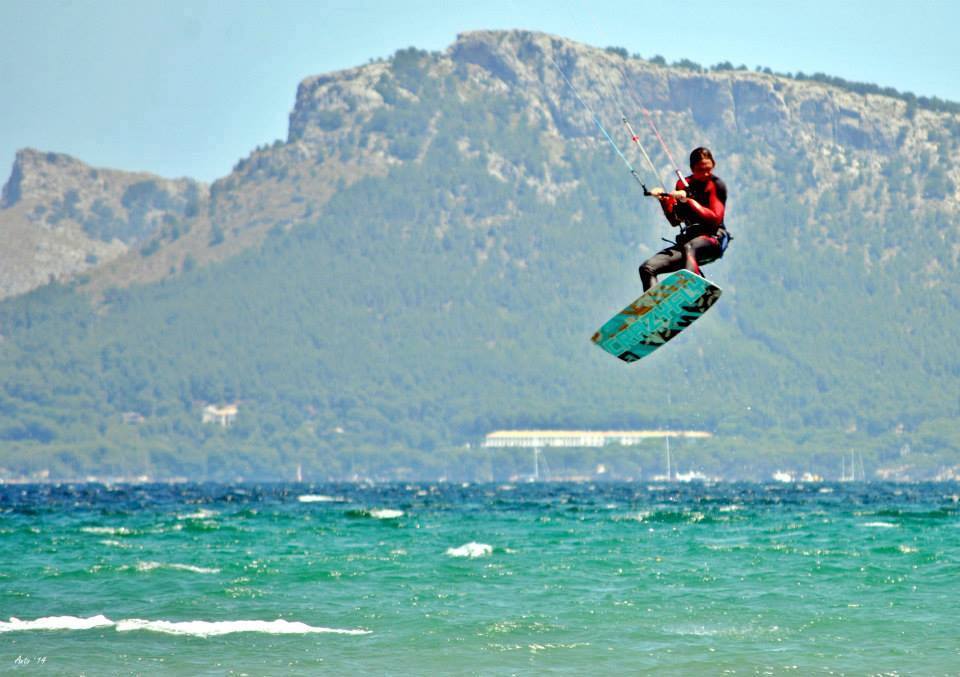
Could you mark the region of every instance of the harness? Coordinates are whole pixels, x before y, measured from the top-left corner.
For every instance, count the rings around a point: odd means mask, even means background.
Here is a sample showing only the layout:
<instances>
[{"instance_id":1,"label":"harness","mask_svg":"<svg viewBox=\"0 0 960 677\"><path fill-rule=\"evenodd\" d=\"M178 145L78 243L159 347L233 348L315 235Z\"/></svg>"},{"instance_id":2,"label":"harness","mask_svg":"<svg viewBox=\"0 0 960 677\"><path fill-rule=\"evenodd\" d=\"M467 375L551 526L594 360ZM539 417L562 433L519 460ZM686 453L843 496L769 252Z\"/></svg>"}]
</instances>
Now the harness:
<instances>
[{"instance_id":1,"label":"harness","mask_svg":"<svg viewBox=\"0 0 960 677\"><path fill-rule=\"evenodd\" d=\"M729 244L735 237L728 232L725 226L721 226L715 235L705 235L716 240L720 250L719 256L704 262L711 262L722 258ZM661 240L673 246L680 246L681 242L686 242L696 237L700 235L695 235L685 239L686 231L691 227L685 224L681 224L680 229L680 234L676 241L661 237Z\"/></svg>"},{"instance_id":2,"label":"harness","mask_svg":"<svg viewBox=\"0 0 960 677\"><path fill-rule=\"evenodd\" d=\"M719 239L718 237L721 255L717 258L722 258L730 242L734 239L732 235L727 231L725 227L721 227L718 231Z\"/></svg>"},{"instance_id":3,"label":"harness","mask_svg":"<svg viewBox=\"0 0 960 677\"><path fill-rule=\"evenodd\" d=\"M698 223L690 223L683 219L680 224L680 233L674 245L691 240L702 235L709 237L715 240L719 248L719 255L712 257L705 257L700 263L704 264L713 262L723 257L733 237L729 232L724 224L719 225L715 233L689 233L703 226ZM702 204L708 201L705 190L692 182L687 187L688 194ZM711 176L709 180L715 183L719 181L716 176ZM723 191L724 199L726 194L724 186ZM722 181L719 186L723 186Z\"/></svg>"}]
</instances>

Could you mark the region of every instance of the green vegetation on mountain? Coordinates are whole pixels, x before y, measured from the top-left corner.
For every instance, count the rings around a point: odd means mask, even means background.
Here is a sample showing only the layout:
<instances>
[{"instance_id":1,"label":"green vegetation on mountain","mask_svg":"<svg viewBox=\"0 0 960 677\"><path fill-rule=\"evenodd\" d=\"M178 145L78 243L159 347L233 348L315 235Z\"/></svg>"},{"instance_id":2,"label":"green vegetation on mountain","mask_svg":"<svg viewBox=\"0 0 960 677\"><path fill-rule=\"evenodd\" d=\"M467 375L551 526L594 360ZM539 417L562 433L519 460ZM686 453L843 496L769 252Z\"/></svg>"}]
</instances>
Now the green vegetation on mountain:
<instances>
[{"instance_id":1,"label":"green vegetation on mountain","mask_svg":"<svg viewBox=\"0 0 960 677\"><path fill-rule=\"evenodd\" d=\"M499 428L700 429L715 436L674 447L681 466L729 477L764 478L777 466L837 477L842 456L857 450L872 473L926 478L960 463L960 364L953 341L958 319L957 119L945 113L921 122L905 117L887 121L901 132L871 131L862 112L859 126L811 139L760 105L782 82L764 74L683 75L657 110L670 134L686 146L711 145L730 189L728 223L736 238L726 258L705 270L726 290L717 307L665 349L628 367L593 347L588 337L609 315L641 292L636 267L671 234L655 203L645 199L540 53L546 43L563 52L561 62L601 99L599 114L615 125L618 101L645 99L647 70L621 90L606 90L618 52L581 49L572 56L567 43L511 35L520 48L464 43L450 57L403 49L390 62L366 66L378 106L344 95L338 105L297 106L288 143L258 150L219 191L210 208L282 185L303 203L298 218L276 218L267 238L227 260L200 266L192 259L160 282L113 289L91 298L83 284L53 285L0 303L0 461L3 475L183 475L195 478L291 478L299 464L308 478L386 477L479 478L525 472L526 456L478 448L484 434ZM662 472L660 442L641 447L544 452L554 473L591 473L599 462L624 477ZM314 204L304 187L317 168L333 163L356 168L325 200ZM210 404L238 404L237 422L229 429L201 422L202 408ZM698 94L728 85L736 95L736 123ZM542 93L522 86L511 57L531 66L543 83ZM817 129L817 101L783 96L791 115L802 106ZM211 248L229 238L212 210ZM316 86L347 88L351 80L333 75ZM271 218L267 207L250 222Z\"/></svg>"}]
</instances>

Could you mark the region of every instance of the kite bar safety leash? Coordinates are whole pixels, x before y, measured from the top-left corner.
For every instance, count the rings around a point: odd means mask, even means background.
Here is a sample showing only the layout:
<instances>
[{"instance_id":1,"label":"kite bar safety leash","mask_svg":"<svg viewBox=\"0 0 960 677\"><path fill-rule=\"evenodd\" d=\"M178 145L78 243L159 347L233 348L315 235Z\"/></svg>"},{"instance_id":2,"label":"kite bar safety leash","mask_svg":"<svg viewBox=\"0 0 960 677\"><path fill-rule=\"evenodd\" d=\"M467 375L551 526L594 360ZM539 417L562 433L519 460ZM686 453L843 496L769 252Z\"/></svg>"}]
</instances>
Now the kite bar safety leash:
<instances>
[{"instance_id":1,"label":"kite bar safety leash","mask_svg":"<svg viewBox=\"0 0 960 677\"><path fill-rule=\"evenodd\" d=\"M601 132L611 145L627 167L632 175L642 188L645 196L653 195L643 182L635 169L603 126L592 109L580 96L576 89L567 77L559 65L552 57L548 57L557 69L561 76L578 100L590 114L593 120ZM634 134L634 141L639 142Z\"/></svg>"}]
</instances>

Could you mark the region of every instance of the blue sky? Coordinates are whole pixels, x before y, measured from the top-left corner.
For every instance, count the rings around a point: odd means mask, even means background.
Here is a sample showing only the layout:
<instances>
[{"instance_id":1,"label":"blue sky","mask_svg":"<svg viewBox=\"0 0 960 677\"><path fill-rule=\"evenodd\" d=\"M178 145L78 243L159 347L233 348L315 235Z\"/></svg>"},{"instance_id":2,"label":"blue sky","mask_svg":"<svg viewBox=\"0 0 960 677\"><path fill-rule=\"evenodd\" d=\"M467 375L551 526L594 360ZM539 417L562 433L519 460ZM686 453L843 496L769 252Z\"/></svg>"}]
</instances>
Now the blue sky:
<instances>
[{"instance_id":1,"label":"blue sky","mask_svg":"<svg viewBox=\"0 0 960 677\"><path fill-rule=\"evenodd\" d=\"M646 57L660 54L670 61L687 58L707 66L724 61L783 72L818 72L960 102L960 57L957 52L960 5L946 0L921 0L911 3L876 0L821 1L692 0L682 3L471 0L422 1L188 0L0 0L0 183L6 180L17 148L28 147L68 153L92 165L211 180L228 174L235 162L257 146L284 137L298 82L307 76L358 65L408 46L443 51L462 30L522 28L552 33L597 46L620 46Z\"/></svg>"}]
</instances>

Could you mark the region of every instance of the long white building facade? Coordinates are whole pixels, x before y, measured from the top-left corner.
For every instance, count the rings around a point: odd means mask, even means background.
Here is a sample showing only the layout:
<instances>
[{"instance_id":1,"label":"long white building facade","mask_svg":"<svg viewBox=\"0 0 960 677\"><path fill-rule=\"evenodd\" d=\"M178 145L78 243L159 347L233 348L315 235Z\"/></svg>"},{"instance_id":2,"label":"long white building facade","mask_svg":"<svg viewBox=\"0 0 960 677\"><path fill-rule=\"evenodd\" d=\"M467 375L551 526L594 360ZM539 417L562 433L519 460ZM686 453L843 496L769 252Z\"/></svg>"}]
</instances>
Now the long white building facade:
<instances>
[{"instance_id":1,"label":"long white building facade","mask_svg":"<svg viewBox=\"0 0 960 677\"><path fill-rule=\"evenodd\" d=\"M707 431L685 430L655 430L609 431L557 430L501 430L486 434L482 447L508 447L531 448L562 447L600 447L610 444L618 444L626 446L640 444L647 440L667 438L708 438L713 435Z\"/></svg>"}]
</instances>

